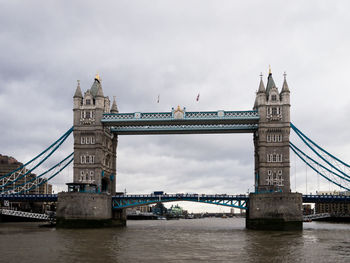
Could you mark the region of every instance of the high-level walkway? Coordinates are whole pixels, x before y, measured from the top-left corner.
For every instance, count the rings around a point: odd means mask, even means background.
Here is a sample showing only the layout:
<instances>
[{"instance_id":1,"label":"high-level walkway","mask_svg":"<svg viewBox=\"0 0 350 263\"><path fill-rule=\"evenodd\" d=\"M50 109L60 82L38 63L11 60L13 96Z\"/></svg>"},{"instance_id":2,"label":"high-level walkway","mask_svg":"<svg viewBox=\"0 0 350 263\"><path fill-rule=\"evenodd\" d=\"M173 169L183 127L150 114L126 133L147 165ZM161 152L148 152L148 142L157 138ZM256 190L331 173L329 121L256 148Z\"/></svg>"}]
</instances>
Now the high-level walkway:
<instances>
[{"instance_id":1,"label":"high-level walkway","mask_svg":"<svg viewBox=\"0 0 350 263\"><path fill-rule=\"evenodd\" d=\"M245 133L253 132L258 129L259 115L257 111L225 111L221 110L217 111L186 112L185 109L178 109L171 112L158 112L143 113L139 112L133 113L115 113L103 114L101 121L105 126L111 126L111 132L121 135L152 134L170 134L213 133Z\"/></svg>"}]
</instances>

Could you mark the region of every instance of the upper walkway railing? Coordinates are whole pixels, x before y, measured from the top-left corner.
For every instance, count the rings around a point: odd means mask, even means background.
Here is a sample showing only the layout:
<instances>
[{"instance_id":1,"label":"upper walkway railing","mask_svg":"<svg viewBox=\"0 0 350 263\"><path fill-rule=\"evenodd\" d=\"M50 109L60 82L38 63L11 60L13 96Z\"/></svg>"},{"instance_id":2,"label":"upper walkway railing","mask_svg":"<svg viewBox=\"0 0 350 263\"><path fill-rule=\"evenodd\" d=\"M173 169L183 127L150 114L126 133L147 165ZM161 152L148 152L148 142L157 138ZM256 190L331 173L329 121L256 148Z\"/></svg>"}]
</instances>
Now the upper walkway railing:
<instances>
[{"instance_id":1,"label":"upper walkway railing","mask_svg":"<svg viewBox=\"0 0 350 263\"><path fill-rule=\"evenodd\" d=\"M130 113L116 113L104 114L101 122L107 126L111 126L111 131L120 134L172 134L195 133L246 133L255 131L258 127L259 115L257 111L225 111L221 110L217 111L195 112L186 112L185 108L179 109L169 112L158 112L144 113L140 112Z\"/></svg>"}]
</instances>

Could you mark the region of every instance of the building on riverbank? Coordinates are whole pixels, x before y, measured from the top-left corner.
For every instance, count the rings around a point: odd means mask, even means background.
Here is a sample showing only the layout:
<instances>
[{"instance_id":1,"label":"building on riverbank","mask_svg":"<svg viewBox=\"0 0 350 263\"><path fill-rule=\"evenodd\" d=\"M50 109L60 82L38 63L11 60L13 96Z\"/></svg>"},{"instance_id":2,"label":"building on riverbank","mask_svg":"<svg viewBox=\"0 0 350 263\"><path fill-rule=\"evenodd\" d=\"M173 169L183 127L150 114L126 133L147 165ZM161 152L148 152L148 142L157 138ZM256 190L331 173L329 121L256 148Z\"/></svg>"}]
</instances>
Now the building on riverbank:
<instances>
[{"instance_id":1,"label":"building on riverbank","mask_svg":"<svg viewBox=\"0 0 350 263\"><path fill-rule=\"evenodd\" d=\"M317 214L320 213L328 213L332 215L337 215L346 216L344 215L350 216L350 202L345 202L341 203L337 202L338 203L327 202L323 202L325 203L316 203L315 206L315 211ZM320 195L345 195L349 196L350 195L350 191L318 191L317 194Z\"/></svg>"}]
</instances>

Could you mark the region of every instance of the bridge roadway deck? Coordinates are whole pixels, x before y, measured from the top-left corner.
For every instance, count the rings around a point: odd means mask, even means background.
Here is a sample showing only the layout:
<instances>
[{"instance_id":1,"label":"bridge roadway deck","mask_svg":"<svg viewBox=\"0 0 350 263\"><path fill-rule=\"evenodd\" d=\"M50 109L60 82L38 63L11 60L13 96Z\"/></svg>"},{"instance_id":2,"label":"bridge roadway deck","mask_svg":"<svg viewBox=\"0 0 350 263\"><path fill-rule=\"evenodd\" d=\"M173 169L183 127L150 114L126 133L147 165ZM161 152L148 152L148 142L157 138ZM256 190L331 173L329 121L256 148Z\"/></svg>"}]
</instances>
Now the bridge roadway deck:
<instances>
[{"instance_id":1,"label":"bridge roadway deck","mask_svg":"<svg viewBox=\"0 0 350 263\"><path fill-rule=\"evenodd\" d=\"M213 200L228 201L238 200L239 201L246 201L249 199L248 195L234 195L218 194L214 195L196 194L167 194L163 195L143 194L136 195L121 195L113 196L111 200L137 200L164 201L168 200L175 201L195 201L199 198L203 200L209 199ZM0 194L0 200L2 201L6 200L16 202L57 202L57 194L16 194ZM319 203L350 202L350 196L340 195L303 195L303 203Z\"/></svg>"},{"instance_id":2,"label":"bridge roadway deck","mask_svg":"<svg viewBox=\"0 0 350 263\"><path fill-rule=\"evenodd\" d=\"M254 132L258 127L259 115L257 111L223 111L193 112L179 111L180 115L173 110L172 112L159 112L143 113L139 112L133 113L124 113L104 114L101 122L106 126L110 126L112 132L123 135L150 134L172 134L211 133L247 133Z\"/></svg>"}]
</instances>

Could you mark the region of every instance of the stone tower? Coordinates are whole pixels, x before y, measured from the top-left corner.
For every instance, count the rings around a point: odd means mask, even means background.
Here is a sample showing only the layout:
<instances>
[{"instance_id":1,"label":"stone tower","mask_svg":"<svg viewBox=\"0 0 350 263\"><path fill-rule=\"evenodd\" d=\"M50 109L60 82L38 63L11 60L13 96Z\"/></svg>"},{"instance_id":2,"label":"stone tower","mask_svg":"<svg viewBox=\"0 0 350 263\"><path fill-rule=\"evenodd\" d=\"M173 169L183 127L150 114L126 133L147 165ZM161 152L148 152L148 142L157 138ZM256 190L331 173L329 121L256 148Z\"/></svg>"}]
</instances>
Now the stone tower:
<instances>
[{"instance_id":1,"label":"stone tower","mask_svg":"<svg viewBox=\"0 0 350 263\"><path fill-rule=\"evenodd\" d=\"M259 112L260 117L258 130L254 134L255 158L255 193L270 192L290 192L290 158L289 147L290 125L290 93L286 79L286 74L284 74L284 80L282 88L280 93L276 86L272 76L271 69L269 72L266 90L262 78L262 74L254 106L254 110Z\"/></svg>"},{"instance_id":2,"label":"stone tower","mask_svg":"<svg viewBox=\"0 0 350 263\"><path fill-rule=\"evenodd\" d=\"M111 110L109 98L104 96L99 75L97 74L91 87L82 95L79 81L73 98L74 102L73 112L74 116L74 133L74 167L73 184L81 186L79 191L99 192L106 192L114 195L116 190L116 158L117 136L112 134L108 128L103 127L101 120L104 113L118 113L115 98Z\"/></svg>"},{"instance_id":3,"label":"stone tower","mask_svg":"<svg viewBox=\"0 0 350 263\"><path fill-rule=\"evenodd\" d=\"M276 86L272 77L271 69L269 71L266 90L262 78L261 79L254 106L254 110L258 110L260 118L258 130L254 134L255 158L255 193L250 193L246 218L246 227L250 229L279 230L302 230L302 195L299 193L291 193L290 188L290 158L289 147L290 125L290 92L287 83L285 74L282 88L280 92Z\"/></svg>"},{"instance_id":4,"label":"stone tower","mask_svg":"<svg viewBox=\"0 0 350 263\"><path fill-rule=\"evenodd\" d=\"M117 136L110 133L110 129L102 125L101 120L104 113L118 113L117 105L114 99L111 109L109 98L104 96L99 75L96 75L92 86L83 95L81 90L79 80L74 96L73 116L74 129L73 133L74 137L74 146L73 183L68 183L68 192L59 192L56 211L56 221L57 227L79 228L84 227L109 227L126 225L126 215L125 210L121 209L117 211L112 209L112 195L115 195L116 187L116 158Z\"/></svg>"}]
</instances>

